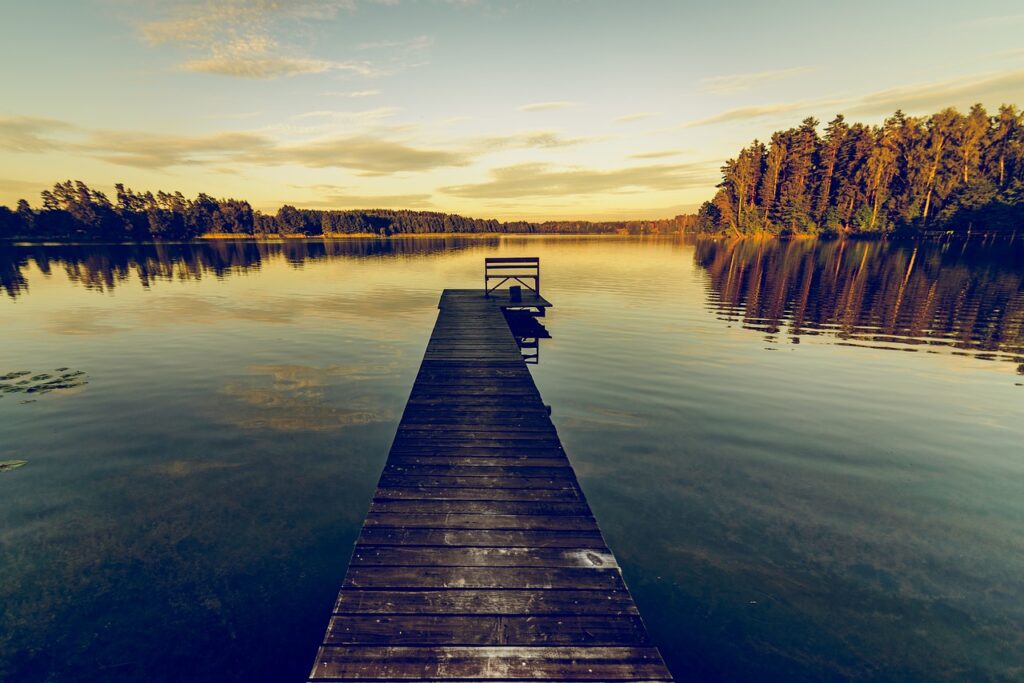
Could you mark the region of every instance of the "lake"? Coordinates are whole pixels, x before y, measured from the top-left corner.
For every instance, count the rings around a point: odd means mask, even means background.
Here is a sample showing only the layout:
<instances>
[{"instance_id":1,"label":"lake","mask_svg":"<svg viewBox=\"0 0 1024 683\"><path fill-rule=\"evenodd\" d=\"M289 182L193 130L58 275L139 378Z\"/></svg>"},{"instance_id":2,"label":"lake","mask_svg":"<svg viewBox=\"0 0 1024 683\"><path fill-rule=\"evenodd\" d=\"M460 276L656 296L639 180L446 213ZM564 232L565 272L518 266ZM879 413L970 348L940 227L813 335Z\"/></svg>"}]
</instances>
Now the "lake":
<instances>
[{"instance_id":1,"label":"lake","mask_svg":"<svg viewBox=\"0 0 1024 683\"><path fill-rule=\"evenodd\" d=\"M485 255L541 256L544 295L555 304L533 373L586 493L656 643L678 680L742 681L897 680L1021 680L1024 669L1024 242L999 241L871 242L776 242L624 238L452 238L133 245L0 247L0 459L28 462L0 475L0 681L298 681L307 674L431 330L443 287L480 287Z\"/></svg>"}]
</instances>

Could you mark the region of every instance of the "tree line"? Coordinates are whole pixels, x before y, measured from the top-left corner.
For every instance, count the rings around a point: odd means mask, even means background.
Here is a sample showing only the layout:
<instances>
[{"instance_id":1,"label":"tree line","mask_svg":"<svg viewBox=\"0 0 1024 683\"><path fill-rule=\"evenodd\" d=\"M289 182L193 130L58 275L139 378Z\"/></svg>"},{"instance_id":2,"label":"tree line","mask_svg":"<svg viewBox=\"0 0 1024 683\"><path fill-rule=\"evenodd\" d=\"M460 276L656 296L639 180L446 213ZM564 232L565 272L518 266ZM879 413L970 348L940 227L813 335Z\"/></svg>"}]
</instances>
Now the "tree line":
<instances>
[{"instance_id":1,"label":"tree line","mask_svg":"<svg viewBox=\"0 0 1024 683\"><path fill-rule=\"evenodd\" d=\"M899 110L880 125L850 124L839 114L818 134L818 120L808 117L797 127L773 133L767 145L757 139L724 164L717 194L699 209L696 222L698 231L737 234L857 234L918 233L930 231L1013 231L1024 225L1024 116L1015 106L1004 105L992 116L978 103L965 115L950 107L926 117L908 116Z\"/></svg>"},{"instance_id":2,"label":"tree line","mask_svg":"<svg viewBox=\"0 0 1024 683\"><path fill-rule=\"evenodd\" d=\"M265 214L253 209L247 201L235 199L216 199L202 192L192 200L179 192L136 192L118 183L114 199L80 181L67 180L41 193L41 207L35 208L22 198L14 210L0 205L0 239L71 241L115 241L182 240L211 235L292 235L296 236L373 235L498 233L503 234L601 234L605 233L656 234L678 233L693 226L696 217L684 216L664 220L595 222L580 221L503 222L430 211L394 210L316 210L284 205L274 214Z\"/></svg>"}]
</instances>

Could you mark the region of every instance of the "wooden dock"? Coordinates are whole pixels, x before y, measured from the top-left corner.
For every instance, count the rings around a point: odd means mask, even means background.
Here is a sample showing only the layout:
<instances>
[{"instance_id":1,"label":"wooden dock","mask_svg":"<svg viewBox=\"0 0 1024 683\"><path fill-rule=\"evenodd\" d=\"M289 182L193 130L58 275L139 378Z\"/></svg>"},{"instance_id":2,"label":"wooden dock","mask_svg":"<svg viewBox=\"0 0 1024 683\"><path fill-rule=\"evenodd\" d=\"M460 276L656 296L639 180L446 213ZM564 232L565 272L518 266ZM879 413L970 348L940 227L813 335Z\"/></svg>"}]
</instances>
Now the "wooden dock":
<instances>
[{"instance_id":1,"label":"wooden dock","mask_svg":"<svg viewBox=\"0 0 1024 683\"><path fill-rule=\"evenodd\" d=\"M516 681L671 681L658 650L651 643L612 553L607 547L502 311L507 306L550 306L539 295L527 290L521 303L511 303L506 289L485 298L482 290L444 290L439 315L310 676L310 681Z\"/></svg>"}]
</instances>

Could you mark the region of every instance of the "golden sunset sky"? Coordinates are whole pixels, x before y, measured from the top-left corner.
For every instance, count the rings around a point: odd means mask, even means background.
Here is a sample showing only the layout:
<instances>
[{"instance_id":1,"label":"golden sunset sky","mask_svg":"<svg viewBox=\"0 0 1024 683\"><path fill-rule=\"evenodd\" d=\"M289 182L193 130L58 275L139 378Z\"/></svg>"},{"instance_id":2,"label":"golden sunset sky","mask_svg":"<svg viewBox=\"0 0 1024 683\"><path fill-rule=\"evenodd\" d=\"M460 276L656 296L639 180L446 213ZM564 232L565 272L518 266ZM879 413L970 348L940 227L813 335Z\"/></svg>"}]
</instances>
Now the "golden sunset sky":
<instances>
[{"instance_id":1,"label":"golden sunset sky","mask_svg":"<svg viewBox=\"0 0 1024 683\"><path fill-rule=\"evenodd\" d=\"M242 198L268 212L287 202L303 207L432 209L500 219L667 217L693 209L713 194L721 162L749 141L813 115L825 122L841 111L851 120L877 123L897 108L919 115L949 106L1024 104L1024 10L1019 2L728 2L556 0L226 0L82 0L25 2L4 0L0 36L0 203L12 205L23 196L38 206L38 192L60 179L79 179L108 192L120 181L137 190L171 190Z\"/></svg>"}]
</instances>

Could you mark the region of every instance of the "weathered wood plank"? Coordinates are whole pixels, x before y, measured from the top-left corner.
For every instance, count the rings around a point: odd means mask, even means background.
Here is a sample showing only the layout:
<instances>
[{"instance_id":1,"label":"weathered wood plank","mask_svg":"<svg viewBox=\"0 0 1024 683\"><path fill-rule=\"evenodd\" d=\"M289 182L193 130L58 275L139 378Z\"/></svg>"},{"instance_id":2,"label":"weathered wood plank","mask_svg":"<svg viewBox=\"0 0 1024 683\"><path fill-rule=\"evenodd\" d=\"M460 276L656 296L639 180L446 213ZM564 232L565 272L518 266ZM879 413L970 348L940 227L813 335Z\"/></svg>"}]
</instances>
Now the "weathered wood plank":
<instances>
[{"instance_id":1,"label":"weathered wood plank","mask_svg":"<svg viewBox=\"0 0 1024 683\"><path fill-rule=\"evenodd\" d=\"M382 526L408 528L457 529L478 530L488 529L501 530L531 530L564 531L593 530L598 528L595 520L590 514L580 515L510 515L488 514L431 513L379 513L371 510L364 523L367 526Z\"/></svg>"},{"instance_id":2,"label":"weathered wood plank","mask_svg":"<svg viewBox=\"0 0 1024 683\"><path fill-rule=\"evenodd\" d=\"M370 512L375 513L389 512L411 514L474 514L483 516L502 515L555 516L564 515L590 515L589 507L584 501L569 502L499 501L423 500L376 500L371 503Z\"/></svg>"},{"instance_id":3,"label":"weathered wood plank","mask_svg":"<svg viewBox=\"0 0 1024 683\"><path fill-rule=\"evenodd\" d=\"M575 478L545 476L541 475L530 477L508 475L504 476L488 476L484 475L460 476L425 474L385 473L379 481L380 488L399 487L416 487L420 488L435 487L453 488L462 487L469 487L543 489L576 489Z\"/></svg>"},{"instance_id":4,"label":"weathered wood plank","mask_svg":"<svg viewBox=\"0 0 1024 683\"><path fill-rule=\"evenodd\" d=\"M328 645L465 645L620 645L647 646L649 642L642 622L636 615L564 615L560 616L486 615L389 615L339 614L332 616L324 641Z\"/></svg>"},{"instance_id":5,"label":"weathered wood plank","mask_svg":"<svg viewBox=\"0 0 1024 683\"><path fill-rule=\"evenodd\" d=\"M502 530L498 529L477 530L469 529L406 528L364 526L358 539L358 544L378 546L427 546L523 548L605 548L602 536L596 529L585 531Z\"/></svg>"},{"instance_id":6,"label":"weathered wood plank","mask_svg":"<svg viewBox=\"0 0 1024 683\"><path fill-rule=\"evenodd\" d=\"M531 465L525 462L521 465L481 466L466 466L462 464L416 463L395 462L392 457L384 470L384 474L412 477L417 476L438 476L468 478L486 478L490 479L507 477L530 478L575 481L575 477L567 461L559 466L545 466Z\"/></svg>"},{"instance_id":7,"label":"weathered wood plank","mask_svg":"<svg viewBox=\"0 0 1024 683\"><path fill-rule=\"evenodd\" d=\"M477 456L484 457L527 458L535 457L540 458L565 457L565 452L559 447L534 447L530 448L512 447L488 447L449 445L436 445L416 444L409 441L392 446L391 455L413 455L471 457Z\"/></svg>"},{"instance_id":8,"label":"weathered wood plank","mask_svg":"<svg viewBox=\"0 0 1024 683\"><path fill-rule=\"evenodd\" d=\"M615 568L608 569L496 567L398 566L368 566L351 564L343 583L343 587L382 589L436 588L539 589L597 589L612 590L625 589L620 572Z\"/></svg>"},{"instance_id":9,"label":"weathered wood plank","mask_svg":"<svg viewBox=\"0 0 1024 683\"><path fill-rule=\"evenodd\" d=\"M468 474L471 470L523 470L556 468L570 470L571 465L565 456L545 458L508 457L497 457L479 456L473 457L414 455L398 455L392 454L388 461L390 467L400 468L423 467L432 467L451 468L453 472L464 472Z\"/></svg>"},{"instance_id":10,"label":"weathered wood plank","mask_svg":"<svg viewBox=\"0 0 1024 683\"><path fill-rule=\"evenodd\" d=\"M444 547L421 547L367 546L361 545L356 547L349 567L365 566L464 567L532 567L555 568L584 568L588 569L617 568L615 558L604 547L583 548L570 550L546 548Z\"/></svg>"},{"instance_id":11,"label":"weathered wood plank","mask_svg":"<svg viewBox=\"0 0 1024 683\"><path fill-rule=\"evenodd\" d=\"M403 500L494 501L541 502L573 502L581 499L581 493L576 489L567 487L558 489L544 488L490 488L456 487L449 488L424 486L425 487L404 487L380 488L375 492L374 501Z\"/></svg>"},{"instance_id":12,"label":"weathered wood plank","mask_svg":"<svg viewBox=\"0 0 1024 683\"><path fill-rule=\"evenodd\" d=\"M655 648L611 646L576 647L557 646L549 647L482 646L478 647L440 646L368 646L331 646L321 648L313 669L312 678L322 680L386 680L390 679L437 680L453 679L476 680L522 678L539 679L549 678L588 681L634 680L640 678L650 680L669 680L659 654Z\"/></svg>"},{"instance_id":13,"label":"weathered wood plank","mask_svg":"<svg viewBox=\"0 0 1024 683\"><path fill-rule=\"evenodd\" d=\"M339 614L488 614L515 615L636 615L637 611L630 595L624 590L523 590L507 589L497 590L442 589L434 590L341 590L333 610Z\"/></svg>"}]
</instances>

